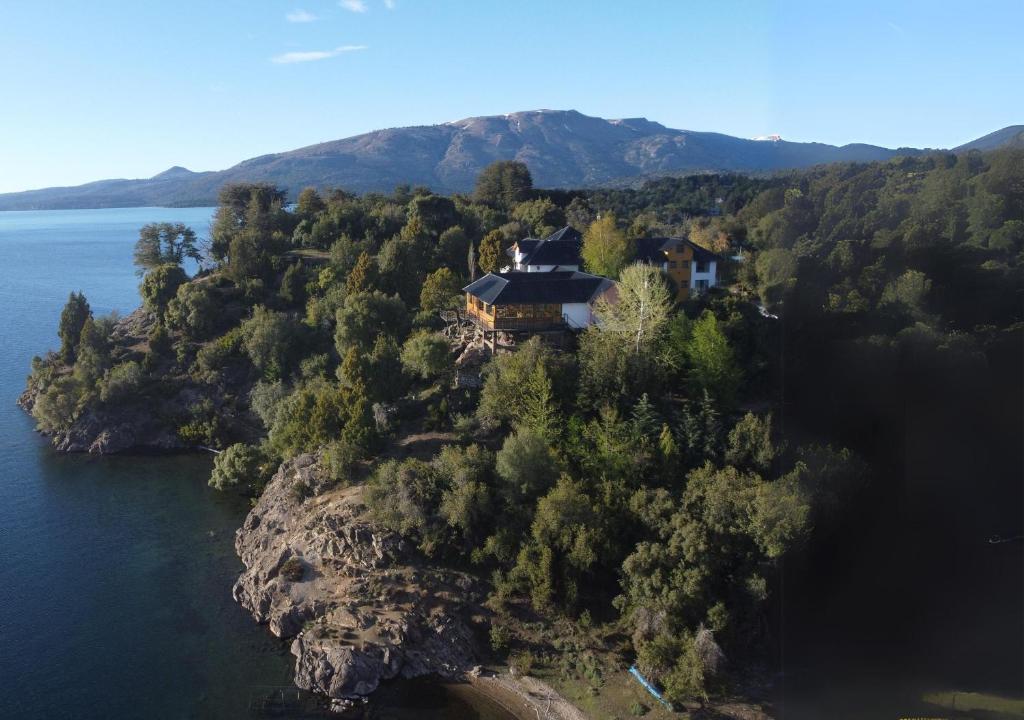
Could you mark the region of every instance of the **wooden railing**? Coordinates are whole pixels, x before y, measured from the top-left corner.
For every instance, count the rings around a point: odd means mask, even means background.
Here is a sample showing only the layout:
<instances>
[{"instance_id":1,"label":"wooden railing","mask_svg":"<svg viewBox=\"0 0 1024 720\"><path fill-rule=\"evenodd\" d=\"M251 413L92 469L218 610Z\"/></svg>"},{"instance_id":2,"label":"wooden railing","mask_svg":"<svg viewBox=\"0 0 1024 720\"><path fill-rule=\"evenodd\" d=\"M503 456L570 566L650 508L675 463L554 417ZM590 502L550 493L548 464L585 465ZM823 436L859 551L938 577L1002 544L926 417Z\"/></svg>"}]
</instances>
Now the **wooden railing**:
<instances>
[{"instance_id":1,"label":"wooden railing","mask_svg":"<svg viewBox=\"0 0 1024 720\"><path fill-rule=\"evenodd\" d=\"M474 308L468 308L464 310L466 317L470 319L480 327L487 330L512 331L547 330L560 329L568 327L568 322L566 316L534 318L506 317L490 316Z\"/></svg>"}]
</instances>

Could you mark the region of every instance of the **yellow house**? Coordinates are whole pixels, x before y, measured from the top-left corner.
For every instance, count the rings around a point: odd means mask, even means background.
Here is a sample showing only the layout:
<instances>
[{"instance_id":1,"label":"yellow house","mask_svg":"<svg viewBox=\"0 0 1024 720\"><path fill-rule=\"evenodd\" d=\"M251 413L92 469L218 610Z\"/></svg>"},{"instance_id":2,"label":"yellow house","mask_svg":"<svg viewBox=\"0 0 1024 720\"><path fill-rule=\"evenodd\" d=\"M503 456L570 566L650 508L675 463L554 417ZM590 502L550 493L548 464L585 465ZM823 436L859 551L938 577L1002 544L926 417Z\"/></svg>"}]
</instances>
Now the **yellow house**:
<instances>
[{"instance_id":1,"label":"yellow house","mask_svg":"<svg viewBox=\"0 0 1024 720\"><path fill-rule=\"evenodd\" d=\"M636 260L659 266L672 281L676 290L676 299L681 301L717 285L717 264L720 258L716 255L684 238L642 238L637 240Z\"/></svg>"}]
</instances>

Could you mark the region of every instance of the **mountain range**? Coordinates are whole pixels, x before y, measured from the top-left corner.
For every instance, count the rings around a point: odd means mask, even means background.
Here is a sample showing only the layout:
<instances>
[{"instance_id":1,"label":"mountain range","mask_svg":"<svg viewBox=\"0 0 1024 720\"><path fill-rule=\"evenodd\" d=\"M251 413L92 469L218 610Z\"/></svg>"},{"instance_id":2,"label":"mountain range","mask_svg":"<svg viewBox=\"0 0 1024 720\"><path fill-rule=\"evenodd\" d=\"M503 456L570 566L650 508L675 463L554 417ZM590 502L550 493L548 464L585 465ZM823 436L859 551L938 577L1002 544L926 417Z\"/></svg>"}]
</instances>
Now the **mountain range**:
<instances>
[{"instance_id":1,"label":"mountain range","mask_svg":"<svg viewBox=\"0 0 1024 720\"><path fill-rule=\"evenodd\" d=\"M103 180L73 187L57 187L0 195L0 210L53 209L147 206L214 206L219 188L229 182L266 181L285 188L293 199L303 187L337 187L356 192L389 191L399 184L425 185L441 192L469 191L481 169L495 160L519 160L528 164L537 187L594 187L635 183L646 177L720 171L764 173L836 162L885 160L898 155L915 155L929 151L912 148L891 149L867 144L834 145L785 141L774 136L764 139L743 139L718 133L677 130L643 118L608 120L569 111L540 110L471 118L438 125L386 129L289 151L251 158L223 171L193 172L177 165L148 179ZM1007 145L1024 147L1024 125L1007 127L961 146L952 151L989 150Z\"/></svg>"}]
</instances>

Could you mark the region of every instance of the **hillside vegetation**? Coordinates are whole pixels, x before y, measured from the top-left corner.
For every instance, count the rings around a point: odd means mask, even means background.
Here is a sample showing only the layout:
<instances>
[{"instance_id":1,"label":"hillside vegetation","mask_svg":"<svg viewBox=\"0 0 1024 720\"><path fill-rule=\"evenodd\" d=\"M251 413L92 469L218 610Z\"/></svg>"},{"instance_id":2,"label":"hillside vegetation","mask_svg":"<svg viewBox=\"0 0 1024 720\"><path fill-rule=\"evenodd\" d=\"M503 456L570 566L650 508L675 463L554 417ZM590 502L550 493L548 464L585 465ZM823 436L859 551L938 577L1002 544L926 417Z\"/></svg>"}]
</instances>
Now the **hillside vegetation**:
<instances>
[{"instance_id":1,"label":"hillside vegetation","mask_svg":"<svg viewBox=\"0 0 1024 720\"><path fill-rule=\"evenodd\" d=\"M830 540L857 513L898 493L892 469L906 449L902 410L925 396L945 413L972 407L972 391L987 377L1018 385L1024 221L1024 152L1008 149L990 154L932 155L868 164L846 164L761 180L725 175L651 181L638 190L536 191L524 166L500 162L485 169L472 195L441 195L404 186L389 194L303 191L290 211L283 191L265 184L225 187L206 251L210 267L186 279L179 262L202 245L183 227L144 228L137 254L150 330L144 341L128 348L111 336L116 320L91 316L86 299L73 294L61 319L61 350L33 362L34 415L43 431L58 433L88 410L121 408L190 390L191 405L164 421L187 444L221 448L210 483L256 495L281 461L320 449L338 485L359 484L373 517L417 546L425 562L468 569L487 582L496 619L489 634L496 656L600 690L608 678L633 662L675 702L688 703L754 692L749 679L773 662L778 629L771 608L783 558ZM523 236L539 237L569 223L583 230L610 219L604 232L627 245L642 236L683 235L727 258L723 287L677 306L654 268L626 263L618 278L624 288L649 292L643 318L627 303L601 309L603 323L580 334L566 352L533 340L485 362L479 389L453 382L463 344L444 329L438 313L458 306L469 275L494 268L499 251ZM1001 477L971 488L972 478L944 489L953 504L970 491L1011 503L1019 490ZM402 458L394 447L413 433L434 433L442 446L435 454Z\"/></svg>"}]
</instances>

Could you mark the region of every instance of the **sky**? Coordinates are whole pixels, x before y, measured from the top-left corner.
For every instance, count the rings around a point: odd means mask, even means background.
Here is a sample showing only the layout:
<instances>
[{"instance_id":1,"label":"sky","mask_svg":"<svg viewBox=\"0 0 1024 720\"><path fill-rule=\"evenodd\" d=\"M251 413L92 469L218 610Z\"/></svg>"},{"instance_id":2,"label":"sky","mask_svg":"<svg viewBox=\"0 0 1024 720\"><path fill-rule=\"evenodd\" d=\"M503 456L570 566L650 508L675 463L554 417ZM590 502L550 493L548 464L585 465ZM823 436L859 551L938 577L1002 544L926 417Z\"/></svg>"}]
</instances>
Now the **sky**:
<instances>
[{"instance_id":1,"label":"sky","mask_svg":"<svg viewBox=\"0 0 1024 720\"><path fill-rule=\"evenodd\" d=\"M949 148L1008 125L1024 123L1024 0L846 2L662 0L49 0L0 0L0 193L116 177L149 177L177 164L193 170L221 170L247 158L388 127L431 124L475 116L536 109L570 109L605 118L644 117L674 128L717 131L746 138L776 133L789 140Z\"/></svg>"}]
</instances>

